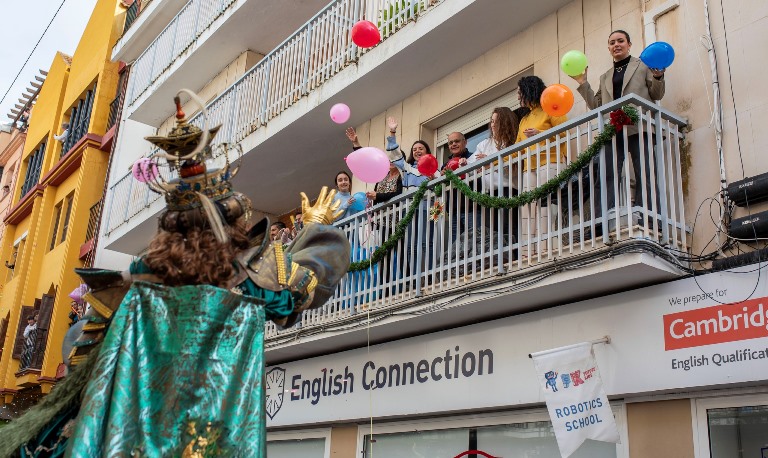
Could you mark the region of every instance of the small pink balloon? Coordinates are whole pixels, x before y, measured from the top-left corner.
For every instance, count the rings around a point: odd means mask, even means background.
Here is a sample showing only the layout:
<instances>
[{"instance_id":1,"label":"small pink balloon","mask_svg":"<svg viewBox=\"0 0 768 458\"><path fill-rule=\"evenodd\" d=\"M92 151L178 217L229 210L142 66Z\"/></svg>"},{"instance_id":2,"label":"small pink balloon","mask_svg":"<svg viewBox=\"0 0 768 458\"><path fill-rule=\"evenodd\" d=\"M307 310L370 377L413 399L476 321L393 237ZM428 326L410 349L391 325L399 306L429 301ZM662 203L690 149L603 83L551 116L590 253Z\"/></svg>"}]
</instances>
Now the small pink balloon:
<instances>
[{"instance_id":1,"label":"small pink balloon","mask_svg":"<svg viewBox=\"0 0 768 458\"><path fill-rule=\"evenodd\" d=\"M353 173L355 177L366 183L375 184L382 180L389 173L390 161L386 154L380 149L373 147L365 147L355 151L346 157L346 161L348 166Z\"/></svg>"},{"instance_id":2,"label":"small pink balloon","mask_svg":"<svg viewBox=\"0 0 768 458\"><path fill-rule=\"evenodd\" d=\"M349 119L351 114L350 108L346 104L342 103L337 103L331 107L330 112L330 116L333 121L338 124L346 123Z\"/></svg>"},{"instance_id":3,"label":"small pink balloon","mask_svg":"<svg viewBox=\"0 0 768 458\"><path fill-rule=\"evenodd\" d=\"M142 183L146 183L149 181L154 181L158 175L157 165L150 158L141 158L134 163L132 167L132 176L138 181Z\"/></svg>"}]
</instances>

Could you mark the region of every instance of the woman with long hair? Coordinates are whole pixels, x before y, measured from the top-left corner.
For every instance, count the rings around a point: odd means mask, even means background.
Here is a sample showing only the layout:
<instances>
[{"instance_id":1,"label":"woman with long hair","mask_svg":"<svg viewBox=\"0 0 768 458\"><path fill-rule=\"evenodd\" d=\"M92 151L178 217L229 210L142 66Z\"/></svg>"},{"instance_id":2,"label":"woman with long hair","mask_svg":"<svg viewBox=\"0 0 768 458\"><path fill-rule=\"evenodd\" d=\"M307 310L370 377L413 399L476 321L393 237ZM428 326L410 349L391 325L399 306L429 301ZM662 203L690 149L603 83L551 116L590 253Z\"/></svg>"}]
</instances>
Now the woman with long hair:
<instances>
[{"instance_id":1,"label":"woman with long hair","mask_svg":"<svg viewBox=\"0 0 768 458\"><path fill-rule=\"evenodd\" d=\"M514 111L507 107L497 107L493 110L489 123L490 137L478 143L474 154L468 159L458 161L460 166L474 163L489 156L496 155L501 151L513 145L517 137L519 126L522 116L526 115L530 110L524 107ZM505 165L492 172L484 171L482 178L482 190L492 195L507 197L518 195L518 168L516 164L510 168ZM502 213L503 234L509 235L509 210L504 209ZM513 209L512 214L512 229L517 233L517 217L518 209ZM504 158L504 164L508 163L510 155Z\"/></svg>"},{"instance_id":2,"label":"woman with long hair","mask_svg":"<svg viewBox=\"0 0 768 458\"><path fill-rule=\"evenodd\" d=\"M352 180L350 175L345 171L339 171L334 178L334 184L336 191L335 198L334 196L335 201L339 203L339 209L341 212L338 219L342 219L353 214L351 207L354 201L354 198L351 193Z\"/></svg>"},{"instance_id":3,"label":"woman with long hair","mask_svg":"<svg viewBox=\"0 0 768 458\"><path fill-rule=\"evenodd\" d=\"M551 116L542 109L540 102L541 96L546 87L543 81L537 76L525 76L518 81L518 97L521 105L531 111L522 118L519 126L516 142L521 142L567 121L567 116ZM537 144L530 146L524 154L522 178L522 192L533 190L554 178L565 165L567 147L559 148L552 146L547 149L547 140L543 140ZM528 249L522 253L523 257L537 253L537 247L547 248L547 240L539 240L535 247L532 242L536 236L549 239L553 221L554 205L549 205L549 198L544 198L522 209L521 242L528 245ZM554 145L557 140L556 136L548 139L550 145Z\"/></svg>"}]
</instances>

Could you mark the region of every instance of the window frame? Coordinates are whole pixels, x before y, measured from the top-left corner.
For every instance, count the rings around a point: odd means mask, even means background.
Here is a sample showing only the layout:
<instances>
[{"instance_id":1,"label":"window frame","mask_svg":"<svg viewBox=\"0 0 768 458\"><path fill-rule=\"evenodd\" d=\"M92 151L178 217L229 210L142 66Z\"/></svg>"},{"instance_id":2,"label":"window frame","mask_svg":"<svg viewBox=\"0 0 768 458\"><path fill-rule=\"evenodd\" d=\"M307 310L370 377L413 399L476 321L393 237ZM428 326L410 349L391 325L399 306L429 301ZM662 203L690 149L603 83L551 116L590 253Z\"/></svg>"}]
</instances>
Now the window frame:
<instances>
[{"instance_id":1,"label":"window frame","mask_svg":"<svg viewBox=\"0 0 768 458\"><path fill-rule=\"evenodd\" d=\"M52 251L57 245L58 233L60 225L63 201L61 201L55 205L54 212L54 224L51 238L49 246L49 251Z\"/></svg>"},{"instance_id":2,"label":"window frame","mask_svg":"<svg viewBox=\"0 0 768 458\"><path fill-rule=\"evenodd\" d=\"M374 423L373 431L374 435L400 433L408 432L487 427L497 426L509 424L542 421L552 421L546 408L541 407L532 409L487 413L481 413L469 415L435 417L409 421L396 421L378 424ZM616 444L616 458L629 458L629 439L625 400L610 400L611 408L617 423L621 443ZM358 434L356 455L363 456L365 437L370 434L370 423L358 424Z\"/></svg>"},{"instance_id":3,"label":"window frame","mask_svg":"<svg viewBox=\"0 0 768 458\"><path fill-rule=\"evenodd\" d=\"M68 194L62 201L62 205L66 204L66 210L63 215L63 224L61 224L61 236L58 244L62 244L65 240L66 242L67 234L71 221L71 215L73 207L74 194Z\"/></svg>"},{"instance_id":4,"label":"window frame","mask_svg":"<svg viewBox=\"0 0 768 458\"><path fill-rule=\"evenodd\" d=\"M721 395L717 397L711 397L691 399L693 440L694 458L711 458L709 430L709 425L707 415L707 411L711 409L732 408L760 405L768 405L768 393L756 393L758 394L738 395Z\"/></svg>"},{"instance_id":5,"label":"window frame","mask_svg":"<svg viewBox=\"0 0 768 458\"><path fill-rule=\"evenodd\" d=\"M310 439L324 439L324 458L330 458L331 428L317 428L313 429L284 431L267 432L266 442L292 441Z\"/></svg>"}]
</instances>

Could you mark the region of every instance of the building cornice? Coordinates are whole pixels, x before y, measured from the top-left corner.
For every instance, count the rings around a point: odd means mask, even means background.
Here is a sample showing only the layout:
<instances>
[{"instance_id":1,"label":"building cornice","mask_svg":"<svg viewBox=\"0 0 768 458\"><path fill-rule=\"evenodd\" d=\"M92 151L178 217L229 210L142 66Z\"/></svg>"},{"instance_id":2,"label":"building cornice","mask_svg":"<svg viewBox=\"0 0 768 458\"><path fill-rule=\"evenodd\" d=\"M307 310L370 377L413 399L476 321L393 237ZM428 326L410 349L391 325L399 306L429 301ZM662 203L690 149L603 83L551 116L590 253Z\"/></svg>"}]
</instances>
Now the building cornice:
<instances>
[{"instance_id":1,"label":"building cornice","mask_svg":"<svg viewBox=\"0 0 768 458\"><path fill-rule=\"evenodd\" d=\"M102 137L94 134L86 134L56 163L52 169L41 178L40 183L44 188L50 185L57 186L64 182L71 174L78 170L82 161L82 157L87 147L101 148Z\"/></svg>"},{"instance_id":2,"label":"building cornice","mask_svg":"<svg viewBox=\"0 0 768 458\"><path fill-rule=\"evenodd\" d=\"M6 225L15 225L21 222L30 214L31 214L34 203L36 197L42 196L44 188L41 184L38 184L33 188L9 211L7 216L3 220Z\"/></svg>"}]
</instances>

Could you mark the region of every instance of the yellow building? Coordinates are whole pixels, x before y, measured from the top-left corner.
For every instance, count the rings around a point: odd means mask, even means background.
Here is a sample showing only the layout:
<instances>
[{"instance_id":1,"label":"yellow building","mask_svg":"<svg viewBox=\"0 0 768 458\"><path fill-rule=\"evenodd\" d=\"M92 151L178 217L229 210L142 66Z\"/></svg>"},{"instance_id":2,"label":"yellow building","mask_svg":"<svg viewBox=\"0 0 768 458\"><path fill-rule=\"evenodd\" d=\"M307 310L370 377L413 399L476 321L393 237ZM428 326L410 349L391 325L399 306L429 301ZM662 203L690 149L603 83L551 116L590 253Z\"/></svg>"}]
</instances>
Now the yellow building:
<instances>
[{"instance_id":1,"label":"yellow building","mask_svg":"<svg viewBox=\"0 0 768 458\"><path fill-rule=\"evenodd\" d=\"M0 250L5 266L0 276L4 291L0 303L0 341L2 348L0 359L0 404L12 402L16 396L48 393L61 373L61 344L70 324L71 300L67 295L81 283L73 269L84 265L91 253L93 232L90 222L96 220L108 165L110 148L115 129L110 109L116 99L120 66L110 60L112 47L122 31L124 10L117 0L98 0L73 57L58 53L54 58L32 114L10 208L3 221L7 225ZM37 315L36 331L24 334L28 318Z\"/></svg>"}]
</instances>

